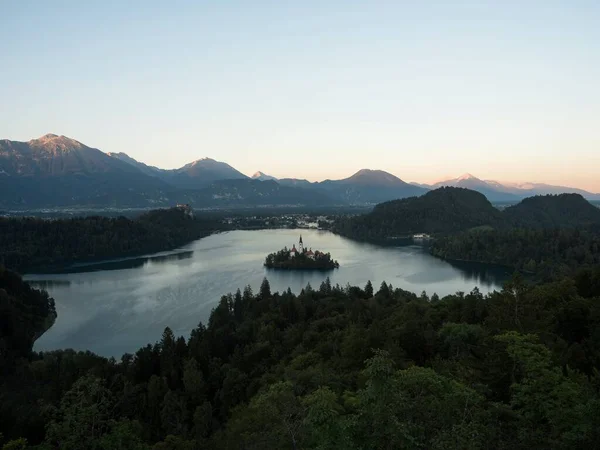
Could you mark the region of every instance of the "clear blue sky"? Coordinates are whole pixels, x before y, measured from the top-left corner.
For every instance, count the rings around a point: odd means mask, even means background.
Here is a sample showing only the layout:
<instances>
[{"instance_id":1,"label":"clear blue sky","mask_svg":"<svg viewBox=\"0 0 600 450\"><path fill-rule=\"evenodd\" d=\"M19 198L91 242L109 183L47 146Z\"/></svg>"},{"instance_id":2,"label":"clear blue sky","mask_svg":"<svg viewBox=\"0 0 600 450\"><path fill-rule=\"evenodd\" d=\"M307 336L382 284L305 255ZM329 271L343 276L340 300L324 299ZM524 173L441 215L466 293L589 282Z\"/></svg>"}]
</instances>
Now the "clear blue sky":
<instances>
[{"instance_id":1,"label":"clear blue sky","mask_svg":"<svg viewBox=\"0 0 600 450\"><path fill-rule=\"evenodd\" d=\"M0 0L0 138L27 140L49 133L63 134L105 151L124 152L149 164L171 168L205 156L225 161L249 175L258 169L274 175L317 179L346 177L360 168L381 168L409 181L431 181L468 172L485 179L560 183L600 191L600 2L594 1L328 1L102 1Z\"/></svg>"}]
</instances>

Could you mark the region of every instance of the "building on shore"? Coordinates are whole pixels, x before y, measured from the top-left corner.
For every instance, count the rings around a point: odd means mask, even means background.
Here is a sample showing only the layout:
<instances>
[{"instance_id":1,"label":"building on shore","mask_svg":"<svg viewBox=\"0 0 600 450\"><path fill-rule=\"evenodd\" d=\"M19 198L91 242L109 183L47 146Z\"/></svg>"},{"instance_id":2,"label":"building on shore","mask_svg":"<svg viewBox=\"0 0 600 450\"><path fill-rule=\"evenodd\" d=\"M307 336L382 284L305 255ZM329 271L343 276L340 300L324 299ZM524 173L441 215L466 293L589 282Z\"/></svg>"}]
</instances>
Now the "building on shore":
<instances>
[{"instance_id":1,"label":"building on shore","mask_svg":"<svg viewBox=\"0 0 600 450\"><path fill-rule=\"evenodd\" d=\"M427 234L423 233L419 233L421 234L414 234L413 236L413 240L416 241L425 241L431 239L431 236Z\"/></svg>"}]
</instances>

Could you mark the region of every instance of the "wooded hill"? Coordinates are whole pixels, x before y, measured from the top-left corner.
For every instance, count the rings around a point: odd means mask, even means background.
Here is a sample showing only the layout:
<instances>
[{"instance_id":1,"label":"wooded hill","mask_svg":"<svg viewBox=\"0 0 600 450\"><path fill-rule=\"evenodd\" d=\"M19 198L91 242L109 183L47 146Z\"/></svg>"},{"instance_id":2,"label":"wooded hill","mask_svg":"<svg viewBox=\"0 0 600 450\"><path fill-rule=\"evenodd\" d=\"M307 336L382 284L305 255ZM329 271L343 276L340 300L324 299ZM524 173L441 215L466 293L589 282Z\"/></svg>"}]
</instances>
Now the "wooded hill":
<instances>
[{"instance_id":1,"label":"wooded hill","mask_svg":"<svg viewBox=\"0 0 600 450\"><path fill-rule=\"evenodd\" d=\"M589 202L579 194L560 194L556 195L536 196L527 198L515 205L505 209L502 213L506 221L513 227L532 228L551 228L584 227L600 225L600 209Z\"/></svg>"},{"instance_id":2,"label":"wooded hill","mask_svg":"<svg viewBox=\"0 0 600 450\"><path fill-rule=\"evenodd\" d=\"M172 249L209 234L220 226L217 221L195 219L179 208L150 211L133 220L123 217L113 218L94 216L81 218L50 220L35 218L0 218L0 263L8 268L21 272L27 272L31 270L51 271L69 263L140 255Z\"/></svg>"},{"instance_id":3,"label":"wooded hill","mask_svg":"<svg viewBox=\"0 0 600 450\"><path fill-rule=\"evenodd\" d=\"M387 202L379 204L370 213L352 217L340 218L335 224L333 230L342 235L357 239L372 240L380 240L419 233L443 235L474 229L498 229L505 230L513 228L566 228L583 227L587 228L600 227L600 210L578 194L565 194L530 197L513 206L500 211L493 207L483 194L468 189L451 187L444 187L429 192L422 196Z\"/></svg>"},{"instance_id":4,"label":"wooded hill","mask_svg":"<svg viewBox=\"0 0 600 450\"><path fill-rule=\"evenodd\" d=\"M419 197L413 197L405 199L391 201L379 204L368 214L352 217L340 218L335 224L333 230L342 235L358 239L373 240L384 240L388 238L405 236L417 233L449 233L480 226L493 226L502 221L502 215L486 198L483 194L463 188L442 187Z\"/></svg>"}]
</instances>

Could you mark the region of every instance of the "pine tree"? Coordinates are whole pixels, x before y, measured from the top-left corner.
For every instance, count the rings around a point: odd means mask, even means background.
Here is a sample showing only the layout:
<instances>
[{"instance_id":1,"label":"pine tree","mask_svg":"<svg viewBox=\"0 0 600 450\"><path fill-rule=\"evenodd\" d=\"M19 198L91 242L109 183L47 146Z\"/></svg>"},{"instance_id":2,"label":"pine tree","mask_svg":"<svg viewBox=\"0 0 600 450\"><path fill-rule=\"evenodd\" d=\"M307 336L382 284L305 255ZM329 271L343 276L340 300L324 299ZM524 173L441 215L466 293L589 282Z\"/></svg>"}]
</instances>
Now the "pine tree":
<instances>
[{"instance_id":1,"label":"pine tree","mask_svg":"<svg viewBox=\"0 0 600 450\"><path fill-rule=\"evenodd\" d=\"M367 298L372 298L373 296L373 286L370 280L368 280L365 286L365 294Z\"/></svg>"},{"instance_id":2,"label":"pine tree","mask_svg":"<svg viewBox=\"0 0 600 450\"><path fill-rule=\"evenodd\" d=\"M271 291L269 282L266 277L265 277L262 282L260 288L260 293L259 295L262 300L267 299L271 297Z\"/></svg>"}]
</instances>

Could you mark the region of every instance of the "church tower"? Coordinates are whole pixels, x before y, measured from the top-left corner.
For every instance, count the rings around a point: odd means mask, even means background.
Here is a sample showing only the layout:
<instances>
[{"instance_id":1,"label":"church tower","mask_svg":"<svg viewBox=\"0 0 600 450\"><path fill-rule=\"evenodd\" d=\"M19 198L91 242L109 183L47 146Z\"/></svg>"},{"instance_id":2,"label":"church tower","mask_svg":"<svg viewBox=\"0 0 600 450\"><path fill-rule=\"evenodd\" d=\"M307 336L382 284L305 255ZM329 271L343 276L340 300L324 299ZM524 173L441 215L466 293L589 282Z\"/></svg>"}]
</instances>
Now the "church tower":
<instances>
[{"instance_id":1,"label":"church tower","mask_svg":"<svg viewBox=\"0 0 600 450\"><path fill-rule=\"evenodd\" d=\"M300 234L299 244L299 248L300 252L304 252L304 250L302 237Z\"/></svg>"}]
</instances>

